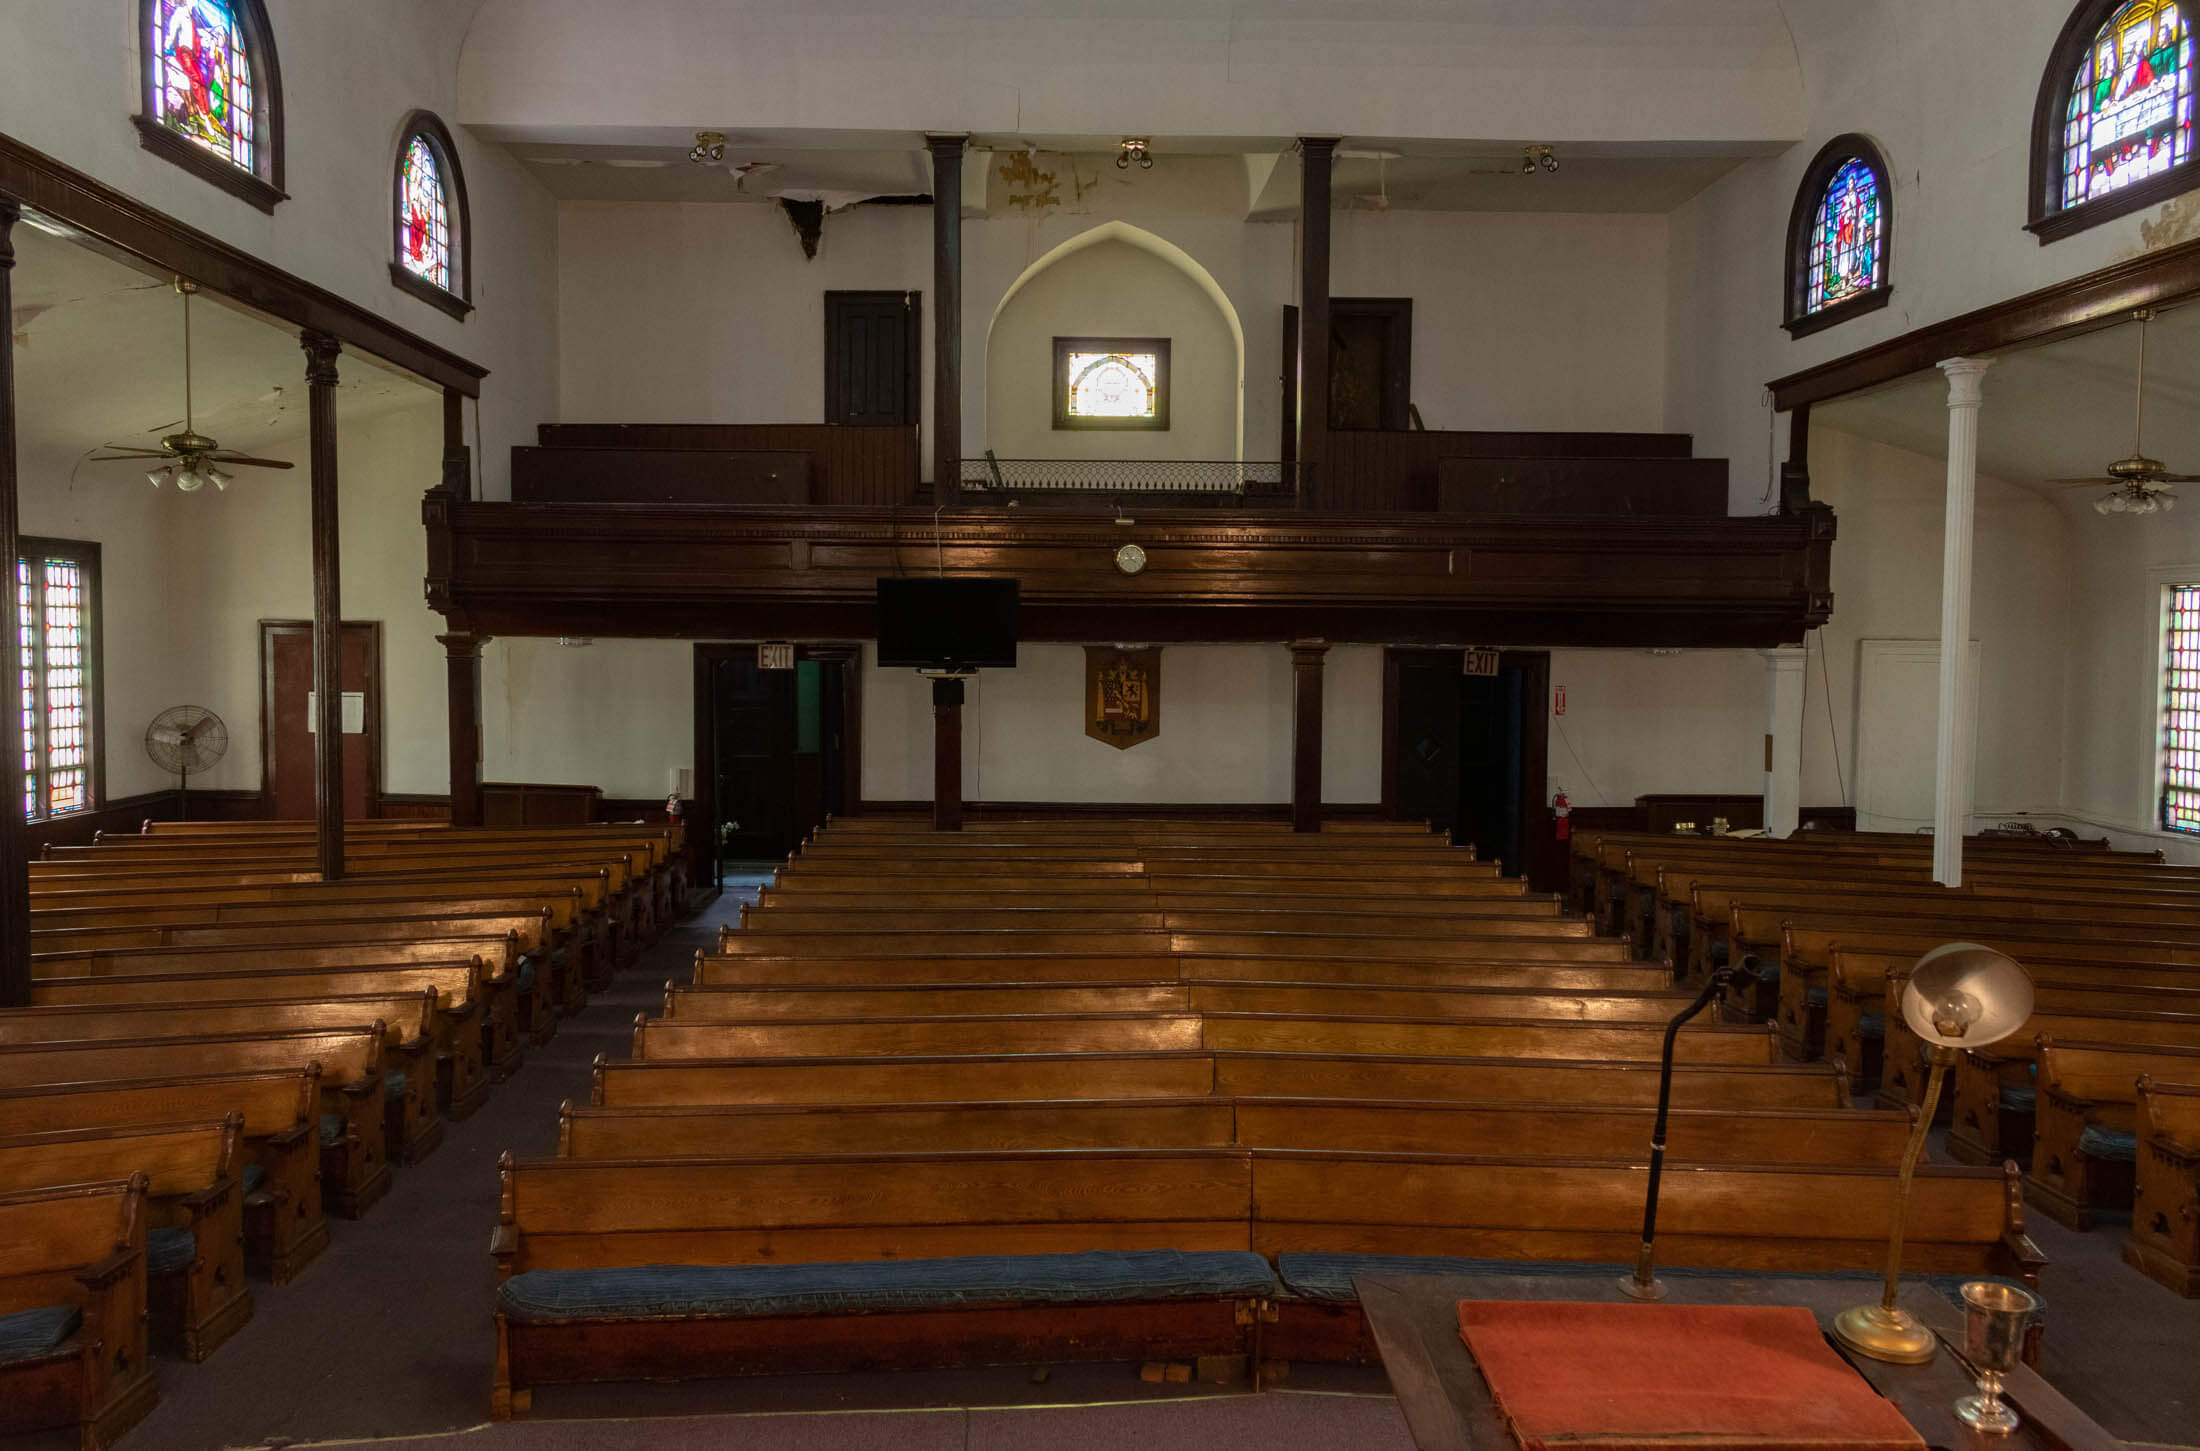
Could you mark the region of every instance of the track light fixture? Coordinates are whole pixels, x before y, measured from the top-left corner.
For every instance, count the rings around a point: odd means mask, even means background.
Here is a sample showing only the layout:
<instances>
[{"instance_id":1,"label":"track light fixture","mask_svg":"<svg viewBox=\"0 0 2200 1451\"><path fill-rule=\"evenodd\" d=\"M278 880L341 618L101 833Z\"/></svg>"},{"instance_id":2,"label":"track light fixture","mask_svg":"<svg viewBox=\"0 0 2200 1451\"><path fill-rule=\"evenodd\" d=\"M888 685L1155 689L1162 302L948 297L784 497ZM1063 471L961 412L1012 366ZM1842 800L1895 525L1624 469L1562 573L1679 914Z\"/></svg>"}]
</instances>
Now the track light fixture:
<instances>
[{"instance_id":1,"label":"track light fixture","mask_svg":"<svg viewBox=\"0 0 2200 1451\"><path fill-rule=\"evenodd\" d=\"M1545 144L1533 144L1525 147L1520 171L1522 175L1532 175L1539 169L1546 173L1555 174L1560 170L1560 164L1551 145Z\"/></svg>"},{"instance_id":2,"label":"track light fixture","mask_svg":"<svg viewBox=\"0 0 2200 1451\"><path fill-rule=\"evenodd\" d=\"M1116 164L1119 169L1128 169L1135 162L1142 169L1152 169L1153 159L1149 150L1149 141L1145 138L1132 138L1126 137L1120 143L1119 155Z\"/></svg>"},{"instance_id":3,"label":"track light fixture","mask_svg":"<svg viewBox=\"0 0 2200 1451\"><path fill-rule=\"evenodd\" d=\"M711 130L700 130L695 133L696 143L689 153L690 162L700 165L715 165L725 160L727 136L723 132Z\"/></svg>"}]
</instances>

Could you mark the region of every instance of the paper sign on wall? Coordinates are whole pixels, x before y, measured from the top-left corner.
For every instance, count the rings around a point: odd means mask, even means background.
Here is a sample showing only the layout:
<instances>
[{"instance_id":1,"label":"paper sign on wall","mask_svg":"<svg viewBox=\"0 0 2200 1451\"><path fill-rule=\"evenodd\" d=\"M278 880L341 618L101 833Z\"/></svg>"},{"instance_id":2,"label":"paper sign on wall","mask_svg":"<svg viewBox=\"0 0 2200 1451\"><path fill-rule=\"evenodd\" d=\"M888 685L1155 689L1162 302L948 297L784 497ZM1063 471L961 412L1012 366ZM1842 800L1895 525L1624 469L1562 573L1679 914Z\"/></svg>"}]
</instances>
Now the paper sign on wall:
<instances>
[{"instance_id":1,"label":"paper sign on wall","mask_svg":"<svg viewBox=\"0 0 2200 1451\"><path fill-rule=\"evenodd\" d=\"M365 693L345 691L340 694L341 732L348 734L363 734L365 730ZM309 734L317 733L318 724L317 705L317 692L308 690L306 702L306 721Z\"/></svg>"}]
</instances>

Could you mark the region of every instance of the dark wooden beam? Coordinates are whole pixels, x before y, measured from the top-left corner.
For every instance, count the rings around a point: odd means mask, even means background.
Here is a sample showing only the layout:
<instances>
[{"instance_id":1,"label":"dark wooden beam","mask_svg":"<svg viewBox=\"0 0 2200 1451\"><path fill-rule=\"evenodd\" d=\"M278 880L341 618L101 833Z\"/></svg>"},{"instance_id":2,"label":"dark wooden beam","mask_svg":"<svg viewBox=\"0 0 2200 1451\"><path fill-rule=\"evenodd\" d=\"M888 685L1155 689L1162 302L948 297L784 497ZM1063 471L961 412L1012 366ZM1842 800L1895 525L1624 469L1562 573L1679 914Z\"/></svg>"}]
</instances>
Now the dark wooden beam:
<instances>
[{"instance_id":1,"label":"dark wooden beam","mask_svg":"<svg viewBox=\"0 0 2200 1451\"><path fill-rule=\"evenodd\" d=\"M471 461L465 438L464 421L465 394L455 388L445 388L443 395L443 449L441 487L456 498L461 500L473 497Z\"/></svg>"},{"instance_id":2,"label":"dark wooden beam","mask_svg":"<svg viewBox=\"0 0 2200 1451\"><path fill-rule=\"evenodd\" d=\"M306 379L309 391L309 484L312 539L317 865L324 880L336 880L344 875L344 782L342 716L342 648L336 391L341 343L330 335L307 332L300 341L307 356Z\"/></svg>"},{"instance_id":3,"label":"dark wooden beam","mask_svg":"<svg viewBox=\"0 0 2200 1451\"><path fill-rule=\"evenodd\" d=\"M1313 508L1321 506L1329 431L1331 311L1330 290L1332 165L1337 138L1301 137L1300 142L1302 173L1302 211L1299 233L1298 367L1296 455L1300 470L1300 507Z\"/></svg>"},{"instance_id":4,"label":"dark wooden beam","mask_svg":"<svg viewBox=\"0 0 2200 1451\"><path fill-rule=\"evenodd\" d=\"M961 343L962 276L961 226L962 165L967 136L934 135L926 138L933 170L934 299L934 342L933 497L936 502L955 504L960 493L962 348Z\"/></svg>"},{"instance_id":5,"label":"dark wooden beam","mask_svg":"<svg viewBox=\"0 0 2200 1451\"><path fill-rule=\"evenodd\" d=\"M1320 832L1322 819L1323 689L1324 657L1330 645L1325 640L1304 639L1291 642L1294 693L1293 714L1292 822L1294 832Z\"/></svg>"},{"instance_id":6,"label":"dark wooden beam","mask_svg":"<svg viewBox=\"0 0 2200 1451\"><path fill-rule=\"evenodd\" d=\"M402 328L375 313L183 223L8 136L0 135L0 193L73 230L81 242L163 280L180 275L235 301L309 331L322 333L437 385L476 397L487 370Z\"/></svg>"},{"instance_id":7,"label":"dark wooden beam","mask_svg":"<svg viewBox=\"0 0 2200 1451\"><path fill-rule=\"evenodd\" d=\"M0 706L0 822L0 1007L27 1006L31 988L29 891L24 796L19 592L13 587L0 590ZM20 551L17 444L12 346L0 347L0 560L15 561ZM13 229L21 213L15 203L0 196L0 316L12 317Z\"/></svg>"},{"instance_id":8,"label":"dark wooden beam","mask_svg":"<svg viewBox=\"0 0 2200 1451\"><path fill-rule=\"evenodd\" d=\"M962 743L961 712L965 696L965 681L960 678L935 678L932 683L935 724L933 819L935 831L958 831L962 830Z\"/></svg>"},{"instance_id":9,"label":"dark wooden beam","mask_svg":"<svg viewBox=\"0 0 2200 1451\"><path fill-rule=\"evenodd\" d=\"M1913 331L1770 382L1775 408L1783 411L1849 394L1935 367L1941 361L2093 331L2125 321L2136 308L2161 306L2200 294L2200 241L2188 241L2152 252Z\"/></svg>"},{"instance_id":10,"label":"dark wooden beam","mask_svg":"<svg viewBox=\"0 0 2200 1451\"><path fill-rule=\"evenodd\" d=\"M448 706L450 819L453 827L476 827L482 825L480 656L484 638L474 634L452 633L437 636L446 649Z\"/></svg>"},{"instance_id":11,"label":"dark wooden beam","mask_svg":"<svg viewBox=\"0 0 2200 1451\"><path fill-rule=\"evenodd\" d=\"M1788 457L1780 472L1780 512L1791 514L1800 512L1811 504L1809 468L1809 429L1811 417L1811 405L1806 403L1796 407L1791 414Z\"/></svg>"}]
</instances>

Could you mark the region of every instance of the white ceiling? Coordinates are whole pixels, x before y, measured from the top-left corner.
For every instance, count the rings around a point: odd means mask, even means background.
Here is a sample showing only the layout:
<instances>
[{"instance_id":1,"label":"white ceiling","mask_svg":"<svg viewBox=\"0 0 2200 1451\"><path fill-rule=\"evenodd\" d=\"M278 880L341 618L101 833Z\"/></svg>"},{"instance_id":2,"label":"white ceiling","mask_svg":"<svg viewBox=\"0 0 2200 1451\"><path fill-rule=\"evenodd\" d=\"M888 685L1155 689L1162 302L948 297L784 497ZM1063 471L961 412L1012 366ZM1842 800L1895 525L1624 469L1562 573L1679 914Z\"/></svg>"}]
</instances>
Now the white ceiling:
<instances>
[{"instance_id":1,"label":"white ceiling","mask_svg":"<svg viewBox=\"0 0 2200 1451\"><path fill-rule=\"evenodd\" d=\"M85 454L108 442L147 447L184 421L182 302L169 284L32 225L17 227L12 323L19 439L25 456L59 457ZM228 447L255 452L305 435L305 362L295 334L203 291L192 302L195 426ZM339 417L360 417L422 399L424 386L353 353L340 360ZM127 464L100 464L87 467L125 469Z\"/></svg>"},{"instance_id":2,"label":"white ceiling","mask_svg":"<svg viewBox=\"0 0 2200 1451\"><path fill-rule=\"evenodd\" d=\"M2051 494L2064 492L2047 481L2092 475L2133 450L2137 325L2127 323L2083 335L1993 355L1993 365L1984 376L1978 435L1980 472ZM2179 472L2200 473L2200 304L2160 311L2149 326L2146 385L2145 452ZM1813 407L1812 425L1857 434L1932 457L1946 456L1947 380L1936 369L1914 374L1885 387Z\"/></svg>"}]
</instances>

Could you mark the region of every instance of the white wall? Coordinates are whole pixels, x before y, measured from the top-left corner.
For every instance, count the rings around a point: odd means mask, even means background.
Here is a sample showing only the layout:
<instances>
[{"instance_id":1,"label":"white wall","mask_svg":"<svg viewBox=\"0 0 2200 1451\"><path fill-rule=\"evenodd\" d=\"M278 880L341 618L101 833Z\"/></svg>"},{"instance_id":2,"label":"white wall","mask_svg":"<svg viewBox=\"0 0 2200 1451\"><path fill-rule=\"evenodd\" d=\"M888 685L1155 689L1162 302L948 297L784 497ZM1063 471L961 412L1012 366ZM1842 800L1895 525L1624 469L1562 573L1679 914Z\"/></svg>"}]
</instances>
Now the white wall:
<instances>
[{"instance_id":1,"label":"white wall","mask_svg":"<svg viewBox=\"0 0 2200 1451\"><path fill-rule=\"evenodd\" d=\"M1551 719L1548 772L1552 791L1564 790L1573 805L1629 806L1639 794L1660 792L1759 793L1762 789L1766 704L1763 655L1753 650L1695 650L1656 656L1645 650L1558 650L1551 651L1553 698L1561 687L1566 693L1566 715Z\"/></svg>"},{"instance_id":2,"label":"white wall","mask_svg":"<svg viewBox=\"0 0 2200 1451\"><path fill-rule=\"evenodd\" d=\"M662 798L668 790L671 769L694 764L693 651L690 641L602 640L586 646L563 646L555 639L516 638L493 640L484 650L484 779L596 785L613 797Z\"/></svg>"},{"instance_id":3,"label":"white wall","mask_svg":"<svg viewBox=\"0 0 2200 1451\"><path fill-rule=\"evenodd\" d=\"M1245 804L1277 804L1291 800L1293 662L1288 649L1282 645L1172 645L1162 648L1161 731L1156 738L1123 751L1084 734L1085 654L1081 645L1024 644L1015 670L983 672L967 686L964 713L964 795L972 801ZM866 800L930 800L932 792L933 726L929 683L908 670L879 670L868 650L864 680L863 789ZM1334 804L1380 800L1381 650L1373 646L1338 646L1324 660L1323 797Z\"/></svg>"},{"instance_id":4,"label":"white wall","mask_svg":"<svg viewBox=\"0 0 2200 1451\"><path fill-rule=\"evenodd\" d=\"M1120 241L1107 241L1066 254L1039 271L1005 303L985 341L986 446L1005 459L1059 458L1227 460L1236 457L1239 421L1239 363L1237 342L1216 304L1190 276L1155 253ZM1054 428L1054 351L1055 337L1149 337L1169 340L1169 427L1164 430L1083 430Z\"/></svg>"}]
</instances>

